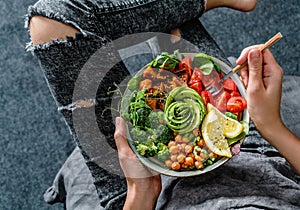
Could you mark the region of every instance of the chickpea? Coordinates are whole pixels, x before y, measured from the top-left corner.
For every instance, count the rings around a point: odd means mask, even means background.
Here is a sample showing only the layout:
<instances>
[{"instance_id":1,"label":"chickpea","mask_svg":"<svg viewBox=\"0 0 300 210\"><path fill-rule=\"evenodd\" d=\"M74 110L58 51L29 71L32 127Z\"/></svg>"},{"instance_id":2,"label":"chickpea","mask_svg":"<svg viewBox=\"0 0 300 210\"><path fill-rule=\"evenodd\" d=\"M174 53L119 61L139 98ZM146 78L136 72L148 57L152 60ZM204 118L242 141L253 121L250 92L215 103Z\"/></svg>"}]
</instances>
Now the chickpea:
<instances>
[{"instance_id":1,"label":"chickpea","mask_svg":"<svg viewBox=\"0 0 300 210\"><path fill-rule=\"evenodd\" d=\"M186 145L185 148L185 152L186 154L194 152L193 151L193 147L190 145Z\"/></svg>"},{"instance_id":2,"label":"chickpea","mask_svg":"<svg viewBox=\"0 0 300 210\"><path fill-rule=\"evenodd\" d=\"M195 160L199 162L202 162L202 158L201 157L197 155L196 157L195 155Z\"/></svg>"},{"instance_id":3,"label":"chickpea","mask_svg":"<svg viewBox=\"0 0 300 210\"><path fill-rule=\"evenodd\" d=\"M192 157L186 157L185 160L185 164L189 166L192 166L194 163L194 161Z\"/></svg>"},{"instance_id":4,"label":"chickpea","mask_svg":"<svg viewBox=\"0 0 300 210\"><path fill-rule=\"evenodd\" d=\"M181 164L181 168L186 169L189 167L185 162Z\"/></svg>"},{"instance_id":5,"label":"chickpea","mask_svg":"<svg viewBox=\"0 0 300 210\"><path fill-rule=\"evenodd\" d=\"M202 159L206 159L207 157L208 156L204 153L202 152L201 151L200 156Z\"/></svg>"},{"instance_id":6,"label":"chickpea","mask_svg":"<svg viewBox=\"0 0 300 210\"><path fill-rule=\"evenodd\" d=\"M205 142L202 138L201 140L199 140L197 144L199 146L197 147L203 148L205 144Z\"/></svg>"},{"instance_id":7,"label":"chickpea","mask_svg":"<svg viewBox=\"0 0 300 210\"><path fill-rule=\"evenodd\" d=\"M170 153L173 154L177 154L178 152L178 148L179 150L178 146L174 145L175 146L171 146L169 149Z\"/></svg>"},{"instance_id":8,"label":"chickpea","mask_svg":"<svg viewBox=\"0 0 300 210\"><path fill-rule=\"evenodd\" d=\"M175 140L177 143L181 143L182 141L182 136L178 134L175 138Z\"/></svg>"},{"instance_id":9,"label":"chickpea","mask_svg":"<svg viewBox=\"0 0 300 210\"><path fill-rule=\"evenodd\" d=\"M181 166L180 165L178 162L173 162L171 167L173 171L174 170L179 170Z\"/></svg>"},{"instance_id":10,"label":"chickpea","mask_svg":"<svg viewBox=\"0 0 300 210\"><path fill-rule=\"evenodd\" d=\"M181 153L181 155L180 153L177 157L177 161L180 163L183 163L185 160L186 156L185 155Z\"/></svg>"},{"instance_id":11,"label":"chickpea","mask_svg":"<svg viewBox=\"0 0 300 210\"><path fill-rule=\"evenodd\" d=\"M195 159L195 157L193 153L189 153L188 152L187 157L191 157L191 158Z\"/></svg>"},{"instance_id":12,"label":"chickpea","mask_svg":"<svg viewBox=\"0 0 300 210\"><path fill-rule=\"evenodd\" d=\"M165 163L165 164L168 168L172 168L172 163L174 163L170 160L166 160Z\"/></svg>"},{"instance_id":13,"label":"chickpea","mask_svg":"<svg viewBox=\"0 0 300 210\"><path fill-rule=\"evenodd\" d=\"M172 146L176 146L176 142L174 141L170 141L168 144L168 148L170 148Z\"/></svg>"},{"instance_id":14,"label":"chickpea","mask_svg":"<svg viewBox=\"0 0 300 210\"><path fill-rule=\"evenodd\" d=\"M196 169L200 169L203 168L203 163L199 161L195 161L195 165Z\"/></svg>"},{"instance_id":15,"label":"chickpea","mask_svg":"<svg viewBox=\"0 0 300 210\"><path fill-rule=\"evenodd\" d=\"M178 153L181 152L183 148L182 149L182 144L178 144L177 146L178 148Z\"/></svg>"},{"instance_id":16,"label":"chickpea","mask_svg":"<svg viewBox=\"0 0 300 210\"><path fill-rule=\"evenodd\" d=\"M195 128L193 131L193 135L196 137L199 136L200 132L200 129L199 128Z\"/></svg>"},{"instance_id":17,"label":"chickpea","mask_svg":"<svg viewBox=\"0 0 300 210\"><path fill-rule=\"evenodd\" d=\"M183 143L188 143L190 141L187 137L183 137L182 140Z\"/></svg>"},{"instance_id":18,"label":"chickpea","mask_svg":"<svg viewBox=\"0 0 300 210\"><path fill-rule=\"evenodd\" d=\"M173 155L171 155L170 160L174 162L177 161L177 155L175 154Z\"/></svg>"}]
</instances>

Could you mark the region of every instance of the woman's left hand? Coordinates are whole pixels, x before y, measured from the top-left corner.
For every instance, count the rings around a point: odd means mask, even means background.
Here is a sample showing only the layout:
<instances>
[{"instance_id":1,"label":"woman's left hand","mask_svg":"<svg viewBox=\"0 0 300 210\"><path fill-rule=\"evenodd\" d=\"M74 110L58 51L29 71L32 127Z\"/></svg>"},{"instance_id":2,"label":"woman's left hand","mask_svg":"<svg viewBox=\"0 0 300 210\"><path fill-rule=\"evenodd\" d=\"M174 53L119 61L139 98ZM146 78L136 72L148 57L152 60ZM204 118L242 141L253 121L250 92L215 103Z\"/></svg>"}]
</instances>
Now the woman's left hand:
<instances>
[{"instance_id":1,"label":"woman's left hand","mask_svg":"<svg viewBox=\"0 0 300 210\"><path fill-rule=\"evenodd\" d=\"M124 120L120 117L116 117L116 128L114 136L118 152L120 164L126 178L127 182L127 195L125 204L123 209L132 209L130 210L139 209L154 209L156 202L161 190L161 180L160 175L152 171L146 167L142 164L134 153L129 146L126 137L126 128Z\"/></svg>"}]
</instances>

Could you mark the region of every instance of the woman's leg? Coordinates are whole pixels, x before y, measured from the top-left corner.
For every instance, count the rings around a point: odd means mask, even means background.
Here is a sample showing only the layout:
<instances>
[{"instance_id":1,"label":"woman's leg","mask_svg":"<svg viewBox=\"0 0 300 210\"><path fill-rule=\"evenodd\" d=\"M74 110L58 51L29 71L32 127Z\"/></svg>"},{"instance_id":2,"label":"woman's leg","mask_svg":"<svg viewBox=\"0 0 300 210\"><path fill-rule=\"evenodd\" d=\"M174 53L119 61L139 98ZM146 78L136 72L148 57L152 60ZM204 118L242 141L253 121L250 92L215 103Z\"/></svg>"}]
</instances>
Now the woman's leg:
<instances>
[{"instance_id":1,"label":"woman's leg","mask_svg":"<svg viewBox=\"0 0 300 210\"><path fill-rule=\"evenodd\" d=\"M33 44L33 45L44 44L52 41L53 40L64 40L68 37L67 36L76 38L75 37L76 33L79 33L79 30L78 30L72 26L63 23L52 19L41 16L35 16L30 19L30 25L29 23L30 29L30 34Z\"/></svg>"},{"instance_id":2,"label":"woman's leg","mask_svg":"<svg viewBox=\"0 0 300 210\"><path fill-rule=\"evenodd\" d=\"M204 11L208 11L215 8L220 7L226 7L245 12L252 11L255 7L257 3L257 0L207 0L206 5L206 10Z\"/></svg>"}]
</instances>

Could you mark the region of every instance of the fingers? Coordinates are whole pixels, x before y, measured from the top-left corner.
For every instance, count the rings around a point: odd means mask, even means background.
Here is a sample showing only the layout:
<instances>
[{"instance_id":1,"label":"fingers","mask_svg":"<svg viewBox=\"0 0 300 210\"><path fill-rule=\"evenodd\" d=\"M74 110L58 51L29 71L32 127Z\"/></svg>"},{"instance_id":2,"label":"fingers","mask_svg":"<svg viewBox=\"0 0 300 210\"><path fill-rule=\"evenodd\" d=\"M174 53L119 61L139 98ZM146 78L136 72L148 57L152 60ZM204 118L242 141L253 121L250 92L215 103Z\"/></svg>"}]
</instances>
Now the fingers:
<instances>
[{"instance_id":1,"label":"fingers","mask_svg":"<svg viewBox=\"0 0 300 210\"><path fill-rule=\"evenodd\" d=\"M239 57L236 61L237 66L238 65L241 65L247 61L248 60L248 56L249 52L253 49L261 49L259 48L263 45L253 45L255 46L250 46L242 50L242 51ZM248 87L249 75L248 66L247 66L240 70L240 74L243 84L244 82L245 87Z\"/></svg>"},{"instance_id":2,"label":"fingers","mask_svg":"<svg viewBox=\"0 0 300 210\"><path fill-rule=\"evenodd\" d=\"M249 86L247 87L251 87L251 90L255 91L259 90L264 87L262 77L262 67L263 63L262 54L259 49L255 48L249 51L248 58L248 64L249 78L248 83L249 81Z\"/></svg>"},{"instance_id":3,"label":"fingers","mask_svg":"<svg viewBox=\"0 0 300 210\"><path fill-rule=\"evenodd\" d=\"M263 46L261 45L252 45L254 46L250 46L242 50L242 51L239 57L236 61L236 62L238 65L242 65L243 63L247 61L249 52L252 49L259 49Z\"/></svg>"},{"instance_id":4,"label":"fingers","mask_svg":"<svg viewBox=\"0 0 300 210\"><path fill-rule=\"evenodd\" d=\"M248 73L248 67L244 67L244 68L240 70L240 77L242 81L246 88L248 87L249 74Z\"/></svg>"},{"instance_id":5,"label":"fingers","mask_svg":"<svg viewBox=\"0 0 300 210\"><path fill-rule=\"evenodd\" d=\"M284 73L282 69L275 59L270 50L265 50L264 53L264 66L263 79L266 89L268 93L274 95L274 97L279 98L281 98L282 81L283 75Z\"/></svg>"},{"instance_id":6,"label":"fingers","mask_svg":"<svg viewBox=\"0 0 300 210\"><path fill-rule=\"evenodd\" d=\"M273 75L273 76L276 75L276 77L282 77L284 72L283 71L279 64L277 62L270 50L266 49L264 52L264 63L271 72L269 73Z\"/></svg>"},{"instance_id":7,"label":"fingers","mask_svg":"<svg viewBox=\"0 0 300 210\"><path fill-rule=\"evenodd\" d=\"M272 70L278 69L278 67L280 68L272 54L270 50L269 49L265 49L262 54L263 60L262 66L267 65L272 66ZM248 58L250 51L254 49L258 49L260 52L263 45L255 45L246 48L242 51L239 57L236 62L239 65L241 65L248 60L249 62ZM240 70L240 75L243 82L246 87L248 87L249 79L249 66L247 66ZM262 77L265 77L264 73L267 73L265 72L264 71ZM273 68L275 64L276 65L278 66L275 68Z\"/></svg>"},{"instance_id":8,"label":"fingers","mask_svg":"<svg viewBox=\"0 0 300 210\"><path fill-rule=\"evenodd\" d=\"M115 140L118 151L119 158L121 167L122 167L124 174L127 178L144 178L154 176L154 174L152 173L146 168L144 166L139 160L132 150L131 149L128 143L126 136L126 126L125 122L121 117L117 117L116 120L116 129L114 135Z\"/></svg>"},{"instance_id":9,"label":"fingers","mask_svg":"<svg viewBox=\"0 0 300 210\"><path fill-rule=\"evenodd\" d=\"M124 118L118 117L116 119L116 129L114 135L115 140L117 148L119 152L120 153L128 148L130 149L126 138L126 128L125 123L123 119Z\"/></svg>"}]
</instances>

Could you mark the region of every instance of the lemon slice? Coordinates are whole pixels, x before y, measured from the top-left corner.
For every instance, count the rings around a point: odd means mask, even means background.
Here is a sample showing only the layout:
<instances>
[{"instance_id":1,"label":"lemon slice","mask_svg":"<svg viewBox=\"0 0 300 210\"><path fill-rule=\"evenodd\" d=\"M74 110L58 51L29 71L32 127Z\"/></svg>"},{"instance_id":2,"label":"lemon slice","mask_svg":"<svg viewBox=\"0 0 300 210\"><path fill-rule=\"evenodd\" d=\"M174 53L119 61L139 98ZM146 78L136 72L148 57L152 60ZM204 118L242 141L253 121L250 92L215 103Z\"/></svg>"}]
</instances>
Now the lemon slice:
<instances>
[{"instance_id":1,"label":"lemon slice","mask_svg":"<svg viewBox=\"0 0 300 210\"><path fill-rule=\"evenodd\" d=\"M242 124L239 122L238 121L226 116L226 115L221 112L215 107L209 103L207 106L207 110L210 111L214 110L213 111L219 116L220 121L222 121L222 126L223 134L228 138L234 138L236 137L243 132L244 128L243 124Z\"/></svg>"},{"instance_id":2,"label":"lemon slice","mask_svg":"<svg viewBox=\"0 0 300 210\"><path fill-rule=\"evenodd\" d=\"M244 126L242 124L235 120L230 118L226 118L224 122L223 123L223 134L228 138L234 138L241 134L243 132L244 128Z\"/></svg>"},{"instance_id":3,"label":"lemon slice","mask_svg":"<svg viewBox=\"0 0 300 210\"><path fill-rule=\"evenodd\" d=\"M209 111L207 115L205 117L202 124L202 132L203 138L208 148L214 153L218 155L227 157L231 158L232 156L227 140L224 135L222 129L223 119L219 117L217 113L214 111Z\"/></svg>"},{"instance_id":4,"label":"lemon slice","mask_svg":"<svg viewBox=\"0 0 300 210\"><path fill-rule=\"evenodd\" d=\"M228 117L222 113L216 108L209 104L207 106L208 113L205 117L201 126L203 138L208 148L213 152L221 156L232 157L231 151L226 138L232 138L237 136L243 132L243 125L237 121Z\"/></svg>"}]
</instances>

